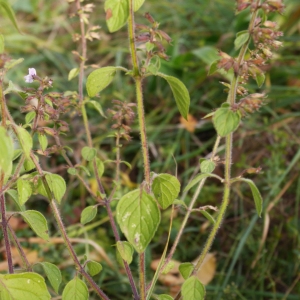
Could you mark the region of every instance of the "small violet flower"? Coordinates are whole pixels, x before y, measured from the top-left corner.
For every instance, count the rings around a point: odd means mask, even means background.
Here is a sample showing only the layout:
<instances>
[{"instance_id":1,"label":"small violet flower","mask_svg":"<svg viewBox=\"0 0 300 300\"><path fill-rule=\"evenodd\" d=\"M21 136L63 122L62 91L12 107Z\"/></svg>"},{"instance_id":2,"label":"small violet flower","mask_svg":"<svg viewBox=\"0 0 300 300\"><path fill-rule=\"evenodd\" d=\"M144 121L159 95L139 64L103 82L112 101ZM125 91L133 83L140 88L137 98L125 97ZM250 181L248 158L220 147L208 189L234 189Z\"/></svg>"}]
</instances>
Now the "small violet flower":
<instances>
[{"instance_id":1,"label":"small violet flower","mask_svg":"<svg viewBox=\"0 0 300 300\"><path fill-rule=\"evenodd\" d=\"M25 82L30 83L32 83L34 80L34 76L36 76L36 70L33 68L29 68L28 70L29 74L25 76L24 75L25 81Z\"/></svg>"}]
</instances>

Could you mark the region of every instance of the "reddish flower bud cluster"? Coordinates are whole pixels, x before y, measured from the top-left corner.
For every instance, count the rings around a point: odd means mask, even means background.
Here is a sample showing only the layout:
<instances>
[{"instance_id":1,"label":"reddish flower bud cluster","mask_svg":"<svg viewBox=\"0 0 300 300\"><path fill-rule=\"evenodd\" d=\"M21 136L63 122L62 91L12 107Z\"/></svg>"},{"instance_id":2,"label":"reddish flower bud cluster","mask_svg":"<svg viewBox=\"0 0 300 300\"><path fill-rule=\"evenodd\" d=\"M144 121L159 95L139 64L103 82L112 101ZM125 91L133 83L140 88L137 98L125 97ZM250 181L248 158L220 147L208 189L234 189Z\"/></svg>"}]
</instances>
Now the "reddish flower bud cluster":
<instances>
[{"instance_id":1,"label":"reddish flower bud cluster","mask_svg":"<svg viewBox=\"0 0 300 300\"><path fill-rule=\"evenodd\" d=\"M136 106L136 104L134 103L128 103L117 100L116 100L111 101L115 104L112 109L108 109L107 112L108 113L112 115L112 118L116 123L111 126L113 129L117 129L119 132L121 137L125 138L127 140L131 140L131 138L129 134L131 130L130 126L135 118L135 114L132 108Z\"/></svg>"},{"instance_id":2,"label":"reddish flower bud cluster","mask_svg":"<svg viewBox=\"0 0 300 300\"><path fill-rule=\"evenodd\" d=\"M242 99L232 107L232 110L237 111L238 111L244 116L250 113L252 113L256 111L258 111L261 106L265 105L265 94L261 93L253 93L255 94L251 94Z\"/></svg>"},{"instance_id":3,"label":"reddish flower bud cluster","mask_svg":"<svg viewBox=\"0 0 300 300\"><path fill-rule=\"evenodd\" d=\"M262 5L257 5L257 1L255 0L237 0L237 11L239 12L248 8L249 6L252 11L253 11L257 9L257 8L261 8L267 13L272 12L276 12L283 13L284 8L283 1L281 0L269 0L265 1Z\"/></svg>"},{"instance_id":4,"label":"reddish flower bud cluster","mask_svg":"<svg viewBox=\"0 0 300 300\"><path fill-rule=\"evenodd\" d=\"M167 43L171 43L171 39L169 35L165 32L161 30L158 29L159 25L149 13L145 13L145 18L153 25L151 26L152 27L141 24L137 24L135 25L135 29L142 32L136 36L136 42L143 43L149 43L153 45L153 49L149 50L147 50L147 61L150 62L151 58L155 56L157 56L165 60L167 60L170 58L165 54L165 49L161 41L166 41Z\"/></svg>"},{"instance_id":5,"label":"reddish flower bud cluster","mask_svg":"<svg viewBox=\"0 0 300 300\"><path fill-rule=\"evenodd\" d=\"M25 101L25 106L21 107L21 112L30 112L32 111L36 113L36 121L33 130L42 134L46 134L54 137L58 137L60 133L69 131L69 125L66 121L60 120L60 116L65 113L70 109L71 105L71 101L69 97L67 97L60 93L56 92L51 92L43 95L43 90L52 84L52 80L47 78L41 79L37 77L40 83L40 87L36 90L31 89L27 89L28 96ZM47 149L44 151L40 151L39 154L47 155L57 151L57 145L52 149ZM43 119L43 127L39 127L39 121ZM46 123L49 126L45 126Z\"/></svg>"}]
</instances>

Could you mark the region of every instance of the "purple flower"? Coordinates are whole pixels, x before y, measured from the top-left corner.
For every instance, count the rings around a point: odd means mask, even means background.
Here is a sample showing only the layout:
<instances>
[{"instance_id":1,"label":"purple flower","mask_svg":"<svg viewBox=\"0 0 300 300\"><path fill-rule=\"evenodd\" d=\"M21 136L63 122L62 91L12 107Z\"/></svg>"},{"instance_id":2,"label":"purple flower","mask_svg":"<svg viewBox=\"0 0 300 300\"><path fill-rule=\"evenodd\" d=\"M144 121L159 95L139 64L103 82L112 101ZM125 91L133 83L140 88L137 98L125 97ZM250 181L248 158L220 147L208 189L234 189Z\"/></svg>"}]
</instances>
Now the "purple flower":
<instances>
[{"instance_id":1,"label":"purple flower","mask_svg":"<svg viewBox=\"0 0 300 300\"><path fill-rule=\"evenodd\" d=\"M35 75L36 77L36 70L33 68L29 68L28 70L29 74L25 76L24 75L25 81L25 82L30 83L32 83L34 80Z\"/></svg>"}]
</instances>

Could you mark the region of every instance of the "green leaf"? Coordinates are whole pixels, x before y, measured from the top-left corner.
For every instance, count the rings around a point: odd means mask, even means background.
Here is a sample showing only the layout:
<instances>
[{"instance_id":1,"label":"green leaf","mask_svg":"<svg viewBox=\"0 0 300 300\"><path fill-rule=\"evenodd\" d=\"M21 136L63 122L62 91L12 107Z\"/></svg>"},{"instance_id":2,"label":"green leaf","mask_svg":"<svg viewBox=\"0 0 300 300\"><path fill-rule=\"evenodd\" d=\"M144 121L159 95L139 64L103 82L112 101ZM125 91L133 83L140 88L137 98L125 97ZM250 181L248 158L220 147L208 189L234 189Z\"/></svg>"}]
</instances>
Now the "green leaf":
<instances>
[{"instance_id":1,"label":"green leaf","mask_svg":"<svg viewBox=\"0 0 300 300\"><path fill-rule=\"evenodd\" d=\"M75 166L80 169L81 169L89 176L91 176L90 172L87 167L86 167L82 165L77 165L79 166Z\"/></svg>"},{"instance_id":2,"label":"green leaf","mask_svg":"<svg viewBox=\"0 0 300 300\"><path fill-rule=\"evenodd\" d=\"M215 224L216 221L215 220L211 215L211 213L210 215L207 211L203 210L200 210L201 214L208 220L213 224Z\"/></svg>"},{"instance_id":3,"label":"green leaf","mask_svg":"<svg viewBox=\"0 0 300 300\"><path fill-rule=\"evenodd\" d=\"M32 170L35 169L35 165L31 159L30 157L29 159L25 159L24 163L23 167L24 165L24 169L27 173L28 172ZM36 155L35 157L37 158L37 162L38 161L38 157Z\"/></svg>"},{"instance_id":4,"label":"green leaf","mask_svg":"<svg viewBox=\"0 0 300 300\"><path fill-rule=\"evenodd\" d=\"M173 203L175 205L183 206L184 208L188 208L187 207L186 203L182 200L175 199Z\"/></svg>"},{"instance_id":5,"label":"green leaf","mask_svg":"<svg viewBox=\"0 0 300 300\"><path fill-rule=\"evenodd\" d=\"M204 285L200 282L198 278L194 276L192 276L184 282L181 289L182 293L183 300L204 300L205 294L205 289Z\"/></svg>"},{"instance_id":6,"label":"green leaf","mask_svg":"<svg viewBox=\"0 0 300 300\"><path fill-rule=\"evenodd\" d=\"M186 119L187 119L190 103L190 98L189 93L187 89L183 83L178 79L174 77L166 75L161 73L157 73L157 75L165 79L168 83L169 84L172 91L178 108L181 115Z\"/></svg>"},{"instance_id":7,"label":"green leaf","mask_svg":"<svg viewBox=\"0 0 300 300\"><path fill-rule=\"evenodd\" d=\"M14 12L10 5L7 1L0 1L0 5L4 10L5 13L8 17L14 26L19 32L20 33L22 32L19 29Z\"/></svg>"},{"instance_id":8,"label":"green leaf","mask_svg":"<svg viewBox=\"0 0 300 300\"><path fill-rule=\"evenodd\" d=\"M249 179L243 178L237 178L236 180L235 178L233 182L240 181L247 182L250 187L254 200L257 213L260 218L261 216L263 205L263 200L261 195L258 189L253 181Z\"/></svg>"},{"instance_id":9,"label":"green leaf","mask_svg":"<svg viewBox=\"0 0 300 300\"><path fill-rule=\"evenodd\" d=\"M13 153L13 160L12 158L13 161L17 159L23 152L21 149L15 149Z\"/></svg>"},{"instance_id":10,"label":"green leaf","mask_svg":"<svg viewBox=\"0 0 300 300\"><path fill-rule=\"evenodd\" d=\"M24 58L20 58L18 59L14 60L16 59L14 59L7 61L4 66L5 69L8 70L23 62L24 60Z\"/></svg>"},{"instance_id":11,"label":"green leaf","mask_svg":"<svg viewBox=\"0 0 300 300\"><path fill-rule=\"evenodd\" d=\"M97 207L95 206L87 206L81 213L81 219L80 221L83 225L93 220L95 217L97 213Z\"/></svg>"},{"instance_id":12,"label":"green leaf","mask_svg":"<svg viewBox=\"0 0 300 300\"><path fill-rule=\"evenodd\" d=\"M71 69L68 75L68 81L70 81L74 78L79 74L79 68L75 68Z\"/></svg>"},{"instance_id":13,"label":"green leaf","mask_svg":"<svg viewBox=\"0 0 300 300\"><path fill-rule=\"evenodd\" d=\"M215 111L215 113L213 117L213 122L216 130L218 134L222 137L224 137L233 132L237 129L240 123L241 117L240 113L238 111L236 112L232 111L230 108L226 107L221 107Z\"/></svg>"},{"instance_id":14,"label":"green leaf","mask_svg":"<svg viewBox=\"0 0 300 300\"><path fill-rule=\"evenodd\" d=\"M171 175L167 174L160 174L154 178L152 185L152 190L154 195L156 199L163 209L165 209L171 205L172 205L174 201L177 197L180 191L180 183L177 178Z\"/></svg>"},{"instance_id":15,"label":"green leaf","mask_svg":"<svg viewBox=\"0 0 300 300\"><path fill-rule=\"evenodd\" d=\"M214 61L210 66L208 73L208 76L214 74L217 70L218 72L219 67L218 69L219 58L218 60Z\"/></svg>"},{"instance_id":16,"label":"green leaf","mask_svg":"<svg viewBox=\"0 0 300 300\"><path fill-rule=\"evenodd\" d=\"M36 234L43 239L49 241L48 228L47 222L45 218L40 212L33 210L28 210L23 212L19 212L23 217L24 219Z\"/></svg>"},{"instance_id":17,"label":"green leaf","mask_svg":"<svg viewBox=\"0 0 300 300\"><path fill-rule=\"evenodd\" d=\"M4 176L4 182L5 184L11 174L12 170L12 163L14 151L13 143L12 139L8 134L6 130L3 126L0 126L0 153L0 177L3 172Z\"/></svg>"},{"instance_id":18,"label":"green leaf","mask_svg":"<svg viewBox=\"0 0 300 300\"><path fill-rule=\"evenodd\" d=\"M69 168L68 168L67 172L71 175L76 175L77 173L76 168L71 168L73 167Z\"/></svg>"},{"instance_id":19,"label":"green leaf","mask_svg":"<svg viewBox=\"0 0 300 300\"><path fill-rule=\"evenodd\" d=\"M99 177L103 177L102 176L104 172L104 164L97 156L95 160L96 164L96 165L98 172Z\"/></svg>"},{"instance_id":20,"label":"green leaf","mask_svg":"<svg viewBox=\"0 0 300 300\"><path fill-rule=\"evenodd\" d=\"M51 263L47 262L37 263L40 264L41 264L48 278L51 285L57 293L60 285L62 281L62 276L59 268L55 265Z\"/></svg>"},{"instance_id":21,"label":"green leaf","mask_svg":"<svg viewBox=\"0 0 300 300\"><path fill-rule=\"evenodd\" d=\"M156 203L152 197L143 191L138 189L124 195L119 201L117 208L117 220L119 224L122 231L128 240L133 246L138 253L142 253L150 242L154 235L160 222L160 211Z\"/></svg>"},{"instance_id":22,"label":"green leaf","mask_svg":"<svg viewBox=\"0 0 300 300\"><path fill-rule=\"evenodd\" d=\"M39 133L38 136L39 143L43 152L44 151L47 149L48 144L48 140L46 135L44 134Z\"/></svg>"},{"instance_id":23,"label":"green leaf","mask_svg":"<svg viewBox=\"0 0 300 300\"><path fill-rule=\"evenodd\" d=\"M25 207L20 205L19 199L18 198L18 194L16 190L10 189L9 190L5 192L8 194L9 194L14 201L14 202L18 208L19 211L24 211L25 209Z\"/></svg>"},{"instance_id":24,"label":"green leaf","mask_svg":"<svg viewBox=\"0 0 300 300\"><path fill-rule=\"evenodd\" d=\"M157 296L157 299L160 300L173 300L173 297L170 296L166 294L161 294Z\"/></svg>"},{"instance_id":25,"label":"green leaf","mask_svg":"<svg viewBox=\"0 0 300 300\"><path fill-rule=\"evenodd\" d=\"M17 181L17 184L18 198L20 206L24 205L31 195L32 193L32 188L30 182L21 178L20 177Z\"/></svg>"},{"instance_id":26,"label":"green leaf","mask_svg":"<svg viewBox=\"0 0 300 300\"><path fill-rule=\"evenodd\" d=\"M101 264L97 262L93 261L88 261L90 262L87 262L88 273L92 276L94 276L102 271L102 267L103 268Z\"/></svg>"},{"instance_id":27,"label":"green leaf","mask_svg":"<svg viewBox=\"0 0 300 300\"><path fill-rule=\"evenodd\" d=\"M88 161L92 161L96 156L97 154L97 150L94 148L88 147L86 146L82 148L81 153L82 157L86 160Z\"/></svg>"},{"instance_id":28,"label":"green leaf","mask_svg":"<svg viewBox=\"0 0 300 300\"><path fill-rule=\"evenodd\" d=\"M210 173L202 173L200 174L199 174L188 184L184 190L184 192L187 192L189 190L195 185L203 179L209 177L213 177L219 179L220 181L224 180L222 178L214 174Z\"/></svg>"},{"instance_id":29,"label":"green leaf","mask_svg":"<svg viewBox=\"0 0 300 300\"><path fill-rule=\"evenodd\" d=\"M174 267L175 265L174 261L170 261L166 266L162 272L163 275L165 275L169 273Z\"/></svg>"},{"instance_id":30,"label":"green leaf","mask_svg":"<svg viewBox=\"0 0 300 300\"><path fill-rule=\"evenodd\" d=\"M49 173L45 175L46 182L47 182L51 192L52 192L55 199L56 200L60 203L63 196L64 196L66 189L66 184L64 180L60 175ZM37 189L40 194L48 198L48 195L41 178L39 178L38 183Z\"/></svg>"},{"instance_id":31,"label":"green leaf","mask_svg":"<svg viewBox=\"0 0 300 300\"><path fill-rule=\"evenodd\" d=\"M119 253L123 260L127 262L129 265L132 262L134 250L132 245L126 241L118 241L116 245L117 245L117 249Z\"/></svg>"},{"instance_id":32,"label":"green leaf","mask_svg":"<svg viewBox=\"0 0 300 300\"><path fill-rule=\"evenodd\" d=\"M213 161L209 160L205 160L203 161L202 161L200 165L200 169L202 173L212 173L214 171L215 167L215 163Z\"/></svg>"},{"instance_id":33,"label":"green leaf","mask_svg":"<svg viewBox=\"0 0 300 300\"><path fill-rule=\"evenodd\" d=\"M65 287L62 296L62 300L88 300L89 296L89 294L88 289L85 283L77 277L76 277L68 283Z\"/></svg>"},{"instance_id":34,"label":"green leaf","mask_svg":"<svg viewBox=\"0 0 300 300\"><path fill-rule=\"evenodd\" d=\"M5 46L4 37L1 33L0 36L0 53L1 55L4 51Z\"/></svg>"},{"instance_id":35,"label":"green leaf","mask_svg":"<svg viewBox=\"0 0 300 300\"><path fill-rule=\"evenodd\" d=\"M107 118L104 113L102 107L97 101L91 100L87 102L87 103L92 105L99 113L102 117Z\"/></svg>"},{"instance_id":36,"label":"green leaf","mask_svg":"<svg viewBox=\"0 0 300 300\"><path fill-rule=\"evenodd\" d=\"M113 80L116 73L116 67L114 67L108 66L110 67L105 67L97 69L90 73L87 79L87 81L86 86L89 97L93 97L95 96L109 85L112 81Z\"/></svg>"},{"instance_id":37,"label":"green leaf","mask_svg":"<svg viewBox=\"0 0 300 300\"><path fill-rule=\"evenodd\" d=\"M19 126L15 126L16 133L20 144L23 150L26 157L27 158L29 158L30 154L33 144L32 138L28 131L24 129L25 128Z\"/></svg>"},{"instance_id":38,"label":"green leaf","mask_svg":"<svg viewBox=\"0 0 300 300\"><path fill-rule=\"evenodd\" d=\"M198 49L193 50L192 53L203 61L208 65L210 65L217 60L221 59L220 58L219 54L218 56L218 49L210 46L205 46Z\"/></svg>"},{"instance_id":39,"label":"green leaf","mask_svg":"<svg viewBox=\"0 0 300 300\"><path fill-rule=\"evenodd\" d=\"M106 0L104 8L106 13L106 21L108 28L110 32L114 32L118 30L125 25L128 19L129 15L129 1L127 0Z\"/></svg>"},{"instance_id":40,"label":"green leaf","mask_svg":"<svg viewBox=\"0 0 300 300\"><path fill-rule=\"evenodd\" d=\"M244 30L244 31L239 32L236 34L236 38L234 42L235 48L237 50L243 46L249 39L249 32L248 30Z\"/></svg>"},{"instance_id":41,"label":"green leaf","mask_svg":"<svg viewBox=\"0 0 300 300\"><path fill-rule=\"evenodd\" d=\"M27 113L25 117L25 123L27 124L31 123L31 121L35 118L36 114L36 112L34 111L30 111L32 112Z\"/></svg>"},{"instance_id":42,"label":"green leaf","mask_svg":"<svg viewBox=\"0 0 300 300\"><path fill-rule=\"evenodd\" d=\"M264 73L260 72L262 73L257 73L255 78L256 80L256 82L259 88L262 86L265 80L265 76Z\"/></svg>"},{"instance_id":43,"label":"green leaf","mask_svg":"<svg viewBox=\"0 0 300 300\"><path fill-rule=\"evenodd\" d=\"M146 0L134 0L134 12L138 11L145 1Z\"/></svg>"},{"instance_id":44,"label":"green leaf","mask_svg":"<svg viewBox=\"0 0 300 300\"><path fill-rule=\"evenodd\" d=\"M188 279L192 272L194 268L194 265L192 263L188 262L184 263L181 263L179 267L179 271L182 276L185 280Z\"/></svg>"},{"instance_id":45,"label":"green leaf","mask_svg":"<svg viewBox=\"0 0 300 300\"><path fill-rule=\"evenodd\" d=\"M44 278L38 274L29 272L28 273L24 273L4 275L0 274L0 299L3 300L50 300L50 295L47 289Z\"/></svg>"}]
</instances>

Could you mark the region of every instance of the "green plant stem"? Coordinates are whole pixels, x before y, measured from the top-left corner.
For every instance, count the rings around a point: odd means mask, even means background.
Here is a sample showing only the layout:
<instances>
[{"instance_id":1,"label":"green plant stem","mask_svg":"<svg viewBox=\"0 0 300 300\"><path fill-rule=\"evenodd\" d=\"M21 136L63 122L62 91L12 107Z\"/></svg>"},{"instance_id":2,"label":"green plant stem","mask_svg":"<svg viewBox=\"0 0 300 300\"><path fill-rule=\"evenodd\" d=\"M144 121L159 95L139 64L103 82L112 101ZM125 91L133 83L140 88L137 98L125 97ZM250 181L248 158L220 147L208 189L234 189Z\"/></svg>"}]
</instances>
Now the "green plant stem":
<instances>
[{"instance_id":1,"label":"green plant stem","mask_svg":"<svg viewBox=\"0 0 300 300\"><path fill-rule=\"evenodd\" d=\"M147 139L146 128L144 110L143 98L142 89L142 82L141 78L136 78L136 88L137 106L139 123L141 139L142 152L144 165L144 176L146 183L146 189L149 194L150 191L150 168L149 153Z\"/></svg>"},{"instance_id":2,"label":"green plant stem","mask_svg":"<svg viewBox=\"0 0 300 300\"><path fill-rule=\"evenodd\" d=\"M146 287L145 264L145 252L139 254L139 275L140 293L140 300L145 300L146 298Z\"/></svg>"},{"instance_id":3,"label":"green plant stem","mask_svg":"<svg viewBox=\"0 0 300 300\"><path fill-rule=\"evenodd\" d=\"M135 43L135 30L134 11L134 0L129 0L129 13L128 26L129 42L131 54L131 58L133 67L133 77L139 77L140 75L139 65L137 55Z\"/></svg>"},{"instance_id":4,"label":"green plant stem","mask_svg":"<svg viewBox=\"0 0 300 300\"><path fill-rule=\"evenodd\" d=\"M43 171L40 166L33 153L31 152L30 156L39 174L45 188L50 204L52 210L56 221L60 231L62 237L70 255L76 267L76 268L87 281L98 295L102 298L100 299L109 300L108 296L106 295L94 281L90 275L86 272L84 268L81 264L74 250L67 234L57 206L49 186L43 173Z\"/></svg>"},{"instance_id":5,"label":"green plant stem","mask_svg":"<svg viewBox=\"0 0 300 300\"><path fill-rule=\"evenodd\" d=\"M135 38L135 32L134 9L134 0L129 0L129 17L128 21L129 41L131 54L131 58L133 67L133 76L135 80L136 90L137 109L138 113L139 127L141 138L142 153L144 166L144 177L146 184L146 189L147 193L150 193L150 168L149 153L147 139L145 119L143 98L142 79L140 73L138 60L136 51ZM145 253L141 253L139 256L139 273L140 295L141 300L146 300L146 287L145 264Z\"/></svg>"},{"instance_id":6,"label":"green plant stem","mask_svg":"<svg viewBox=\"0 0 300 300\"><path fill-rule=\"evenodd\" d=\"M2 120L1 124L5 129L6 127L6 108L5 97L3 93L3 79L1 75L0 82L0 98L1 114L1 119L2 117L1 122Z\"/></svg>"},{"instance_id":7,"label":"green plant stem","mask_svg":"<svg viewBox=\"0 0 300 300\"><path fill-rule=\"evenodd\" d=\"M9 237L8 234L8 224L6 216L5 196L1 194L0 198L0 202L1 220L2 229L4 240L5 250L8 267L8 270L10 274L13 274L14 272L12 258L10 243Z\"/></svg>"},{"instance_id":8,"label":"green plant stem","mask_svg":"<svg viewBox=\"0 0 300 300\"><path fill-rule=\"evenodd\" d=\"M120 241L120 237L117 228L112 211L111 212L110 201L106 196L102 200L104 201L105 205L109 218L110 222L114 235L116 241ZM81 106L81 111L83 118L84 125L86 133L88 145L92 149L93 145L91 134L89 127L88 119L84 103L82 103ZM128 264L124 259L123 261L125 268L125 270L127 274L135 300L138 300L139 298L138 292L134 281L132 273ZM101 194L105 195L105 191L103 185L102 185L95 159L93 161L93 170L96 178L97 184Z\"/></svg>"},{"instance_id":9,"label":"green plant stem","mask_svg":"<svg viewBox=\"0 0 300 300\"><path fill-rule=\"evenodd\" d=\"M175 240L167 257L164 263L160 272L161 273L165 268L168 264L169 262L172 258L180 240L186 225L196 201L205 183L206 179L202 179L204 180L201 180L193 196L181 225ZM216 154L220 141L221 138L218 136L215 142L212 153L211 158L212 161L213 159Z\"/></svg>"},{"instance_id":10,"label":"green plant stem","mask_svg":"<svg viewBox=\"0 0 300 300\"><path fill-rule=\"evenodd\" d=\"M11 239L14 243L24 264L25 266L26 264L26 269L28 272L32 272L33 271L31 265L28 260L24 251L18 239L18 238L13 230L7 222L7 225Z\"/></svg>"}]
</instances>

